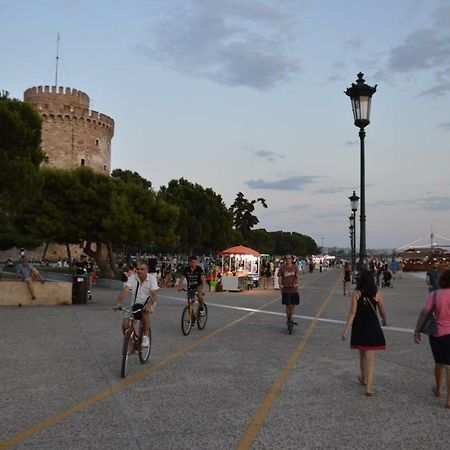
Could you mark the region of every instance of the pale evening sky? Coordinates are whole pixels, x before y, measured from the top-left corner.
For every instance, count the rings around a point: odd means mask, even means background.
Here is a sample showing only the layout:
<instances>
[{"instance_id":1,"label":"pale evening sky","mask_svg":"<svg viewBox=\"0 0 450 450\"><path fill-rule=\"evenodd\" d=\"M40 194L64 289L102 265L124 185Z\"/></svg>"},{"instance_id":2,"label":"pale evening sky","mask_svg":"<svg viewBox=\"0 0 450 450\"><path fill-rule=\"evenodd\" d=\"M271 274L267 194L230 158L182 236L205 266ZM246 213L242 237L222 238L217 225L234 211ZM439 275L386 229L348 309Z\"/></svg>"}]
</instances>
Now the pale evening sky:
<instances>
[{"instance_id":1,"label":"pale evening sky","mask_svg":"<svg viewBox=\"0 0 450 450\"><path fill-rule=\"evenodd\" d=\"M23 99L23 92L30 86L55 84L56 33L61 33L59 84L85 91L91 97L91 108L115 118L116 129L112 144L112 168L130 169L151 180L155 189L180 176L217 191L229 207L240 190L249 199L266 198L269 209L256 208L261 226L269 230L301 231L327 246L347 246L351 191L359 192L359 131L353 124L350 100L344 93L362 70L369 85L379 84L372 103L371 123L366 129L366 203L368 248L395 248L429 233L431 225L437 234L450 237L450 0L362 0L355 2L328 0L131 0L127 1L47 0L0 1L0 37L1 45L0 89L8 90L11 97Z\"/></svg>"}]
</instances>

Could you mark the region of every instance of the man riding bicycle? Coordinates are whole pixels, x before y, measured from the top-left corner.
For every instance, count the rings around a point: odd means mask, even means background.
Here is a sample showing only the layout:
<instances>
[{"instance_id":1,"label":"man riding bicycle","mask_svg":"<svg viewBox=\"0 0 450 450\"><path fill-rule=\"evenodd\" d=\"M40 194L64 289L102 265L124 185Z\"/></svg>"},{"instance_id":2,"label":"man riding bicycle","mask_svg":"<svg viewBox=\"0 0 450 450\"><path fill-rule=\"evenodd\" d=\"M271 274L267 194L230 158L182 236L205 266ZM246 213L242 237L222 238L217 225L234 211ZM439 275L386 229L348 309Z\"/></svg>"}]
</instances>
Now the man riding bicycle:
<instances>
[{"instance_id":1,"label":"man riding bicycle","mask_svg":"<svg viewBox=\"0 0 450 450\"><path fill-rule=\"evenodd\" d=\"M143 311L142 319L143 323L143 335L141 346L144 347L149 347L149 338L150 316L153 313L157 297L157 291L159 288L156 277L152 274L148 273L148 269L146 263L141 263L136 266L137 276L135 277L129 277L122 290L118 295L114 309L119 309L131 290L132 291L131 304L132 305L139 303L145 305ZM127 319L124 319L123 326L126 326Z\"/></svg>"},{"instance_id":2,"label":"man riding bicycle","mask_svg":"<svg viewBox=\"0 0 450 450\"><path fill-rule=\"evenodd\" d=\"M186 279L187 287L188 291L197 291L197 297L200 304L200 308L199 309L200 315L204 315L204 294L203 290L206 283L206 279L205 274L203 270L198 264L198 260L196 256L191 256L189 259L189 266L184 269L179 279L178 286L178 292L182 292L184 279Z\"/></svg>"},{"instance_id":3,"label":"man riding bicycle","mask_svg":"<svg viewBox=\"0 0 450 450\"><path fill-rule=\"evenodd\" d=\"M293 264L292 257L291 255L286 255L284 259L284 264L279 268L278 275L279 284L282 294L282 304L286 306L286 311L287 321L291 320L292 324L296 325L298 324L291 319L295 313L295 309L296 305L299 305L299 277L300 275L298 266Z\"/></svg>"}]
</instances>

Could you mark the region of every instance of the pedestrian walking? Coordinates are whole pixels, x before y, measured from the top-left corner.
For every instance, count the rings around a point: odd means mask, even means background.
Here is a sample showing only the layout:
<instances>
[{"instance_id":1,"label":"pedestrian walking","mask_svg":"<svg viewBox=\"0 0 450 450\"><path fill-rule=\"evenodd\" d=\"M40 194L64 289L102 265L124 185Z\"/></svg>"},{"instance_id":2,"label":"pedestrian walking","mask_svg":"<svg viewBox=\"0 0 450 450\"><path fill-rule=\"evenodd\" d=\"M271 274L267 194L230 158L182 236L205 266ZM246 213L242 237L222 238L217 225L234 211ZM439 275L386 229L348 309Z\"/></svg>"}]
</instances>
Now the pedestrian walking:
<instances>
[{"instance_id":1,"label":"pedestrian walking","mask_svg":"<svg viewBox=\"0 0 450 450\"><path fill-rule=\"evenodd\" d=\"M272 273L270 263L268 262L265 267L263 275L263 285L264 289L269 289L272 276Z\"/></svg>"},{"instance_id":2,"label":"pedestrian walking","mask_svg":"<svg viewBox=\"0 0 450 450\"><path fill-rule=\"evenodd\" d=\"M447 400L446 407L450 410L450 270L444 270L438 280L438 290L431 291L428 297L424 307L420 314L416 325L414 339L417 344L420 342L422 329L430 314L435 314L436 322L436 330L434 334L429 336L429 341L435 363L435 386L431 389L436 397L440 397L444 381L445 373L447 380Z\"/></svg>"},{"instance_id":3,"label":"pedestrian walking","mask_svg":"<svg viewBox=\"0 0 450 450\"><path fill-rule=\"evenodd\" d=\"M293 263L292 255L286 255L284 258L284 264L282 264L278 271L278 283L282 293L282 303L286 308L286 316L288 321L290 320L293 325L298 325L292 318L295 313L295 309L296 305L299 305L299 283L300 273L297 265Z\"/></svg>"},{"instance_id":4,"label":"pedestrian walking","mask_svg":"<svg viewBox=\"0 0 450 450\"><path fill-rule=\"evenodd\" d=\"M358 378L359 383L364 386L366 390L366 396L370 397L375 395L376 391L373 387L373 381L375 369L375 350L385 350L385 338L378 318L377 311L378 309L381 316L383 326L387 323L383 296L379 293L374 281L373 273L369 271L364 271L360 276L358 280L355 292L352 298L350 310L342 337L344 341L351 327L351 348L359 350L360 362L360 368L361 374Z\"/></svg>"}]
</instances>

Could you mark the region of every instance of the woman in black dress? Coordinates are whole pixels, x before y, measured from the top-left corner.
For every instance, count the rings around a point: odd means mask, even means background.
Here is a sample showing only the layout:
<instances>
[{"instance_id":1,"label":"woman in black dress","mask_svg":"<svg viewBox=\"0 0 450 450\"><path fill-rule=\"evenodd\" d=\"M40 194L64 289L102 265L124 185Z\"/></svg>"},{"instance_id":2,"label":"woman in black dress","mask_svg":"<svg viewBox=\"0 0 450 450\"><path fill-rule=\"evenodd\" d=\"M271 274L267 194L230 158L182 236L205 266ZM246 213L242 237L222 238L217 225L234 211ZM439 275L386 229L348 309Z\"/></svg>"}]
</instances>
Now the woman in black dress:
<instances>
[{"instance_id":1,"label":"woman in black dress","mask_svg":"<svg viewBox=\"0 0 450 450\"><path fill-rule=\"evenodd\" d=\"M360 356L360 364L361 376L357 379L362 385L366 387L366 394L368 397L373 396L376 392L372 387L375 365L375 350L385 350L385 338L376 312L378 307L382 319L383 327L387 323L383 297L378 291L375 285L373 276L370 271L364 271L359 278L355 292L352 298L351 308L343 334L341 339L345 340L351 326L351 348L359 350Z\"/></svg>"}]
</instances>

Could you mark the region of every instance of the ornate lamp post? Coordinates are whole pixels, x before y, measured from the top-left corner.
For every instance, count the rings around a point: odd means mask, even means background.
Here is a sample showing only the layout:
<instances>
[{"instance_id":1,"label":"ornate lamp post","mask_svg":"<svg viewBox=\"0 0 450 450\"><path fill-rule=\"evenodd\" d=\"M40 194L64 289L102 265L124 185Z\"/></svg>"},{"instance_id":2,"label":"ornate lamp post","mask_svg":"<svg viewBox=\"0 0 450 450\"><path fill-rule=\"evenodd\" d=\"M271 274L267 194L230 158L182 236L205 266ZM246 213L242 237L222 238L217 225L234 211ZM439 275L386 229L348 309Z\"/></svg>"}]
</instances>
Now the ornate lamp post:
<instances>
[{"instance_id":1,"label":"ornate lamp post","mask_svg":"<svg viewBox=\"0 0 450 450\"><path fill-rule=\"evenodd\" d=\"M353 274L354 268L354 254L355 250L354 245L354 235L355 231L353 219L353 216L349 216L350 226L349 225L350 237L350 242L351 246L350 247L351 251L350 255L352 272Z\"/></svg>"},{"instance_id":2,"label":"ornate lamp post","mask_svg":"<svg viewBox=\"0 0 450 450\"><path fill-rule=\"evenodd\" d=\"M352 239L353 237L352 246L352 272L356 271L355 270L356 262L356 212L358 208L358 204L359 198L356 194L354 190L353 193L349 198L351 205L352 214L350 217L351 223L352 221L353 234Z\"/></svg>"},{"instance_id":3,"label":"ornate lamp post","mask_svg":"<svg viewBox=\"0 0 450 450\"><path fill-rule=\"evenodd\" d=\"M360 140L360 160L361 164L360 173L361 204L360 219L360 241L359 262L358 264L359 270L367 270L366 258L367 256L366 245L366 226L365 203L365 176L364 141L366 134L364 129L370 122L371 99L376 90L377 84L373 87L366 84L363 78L364 74L360 72L357 75L358 79L344 92L351 100L355 126L360 128L359 134Z\"/></svg>"}]
</instances>

